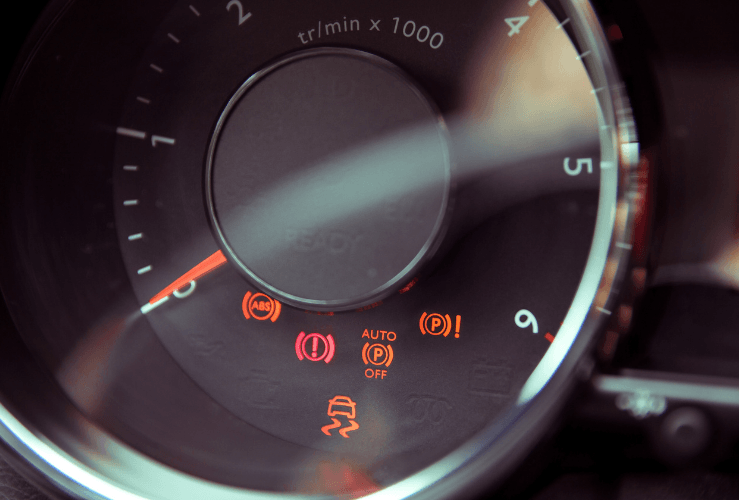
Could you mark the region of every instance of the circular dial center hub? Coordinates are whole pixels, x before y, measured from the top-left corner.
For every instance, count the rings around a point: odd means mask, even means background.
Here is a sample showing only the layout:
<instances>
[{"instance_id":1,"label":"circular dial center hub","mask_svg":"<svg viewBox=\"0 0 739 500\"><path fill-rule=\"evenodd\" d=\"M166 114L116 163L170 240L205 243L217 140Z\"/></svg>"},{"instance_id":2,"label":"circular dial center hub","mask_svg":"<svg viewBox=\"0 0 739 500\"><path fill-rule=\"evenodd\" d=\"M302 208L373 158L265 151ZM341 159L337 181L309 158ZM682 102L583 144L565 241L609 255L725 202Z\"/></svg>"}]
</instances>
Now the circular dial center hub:
<instances>
[{"instance_id":1,"label":"circular dial center hub","mask_svg":"<svg viewBox=\"0 0 739 500\"><path fill-rule=\"evenodd\" d=\"M266 292L297 306L329 310L348 309L371 303L405 284L436 243L441 232L449 198L450 168L445 131L439 113L420 90L395 65L369 54L347 49L319 49L295 54L250 77L230 100L219 121L210 145L206 173L206 198L213 228L227 256L245 276Z\"/></svg>"}]
</instances>

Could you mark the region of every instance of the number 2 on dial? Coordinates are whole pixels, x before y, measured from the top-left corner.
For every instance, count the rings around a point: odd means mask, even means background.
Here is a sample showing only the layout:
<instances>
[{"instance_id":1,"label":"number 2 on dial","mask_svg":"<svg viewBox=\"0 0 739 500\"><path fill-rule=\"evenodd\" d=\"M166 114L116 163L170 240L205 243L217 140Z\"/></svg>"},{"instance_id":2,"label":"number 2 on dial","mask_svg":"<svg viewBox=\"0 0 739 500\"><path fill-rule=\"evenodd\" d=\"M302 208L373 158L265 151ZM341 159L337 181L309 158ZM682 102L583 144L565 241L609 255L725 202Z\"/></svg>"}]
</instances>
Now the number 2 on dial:
<instances>
[{"instance_id":1,"label":"number 2 on dial","mask_svg":"<svg viewBox=\"0 0 739 500\"><path fill-rule=\"evenodd\" d=\"M231 0L226 7L227 11L230 11L233 6L237 7L238 12L239 20L238 24L239 26L251 17L251 12L247 12L244 16L244 11L242 3L238 0Z\"/></svg>"}]
</instances>

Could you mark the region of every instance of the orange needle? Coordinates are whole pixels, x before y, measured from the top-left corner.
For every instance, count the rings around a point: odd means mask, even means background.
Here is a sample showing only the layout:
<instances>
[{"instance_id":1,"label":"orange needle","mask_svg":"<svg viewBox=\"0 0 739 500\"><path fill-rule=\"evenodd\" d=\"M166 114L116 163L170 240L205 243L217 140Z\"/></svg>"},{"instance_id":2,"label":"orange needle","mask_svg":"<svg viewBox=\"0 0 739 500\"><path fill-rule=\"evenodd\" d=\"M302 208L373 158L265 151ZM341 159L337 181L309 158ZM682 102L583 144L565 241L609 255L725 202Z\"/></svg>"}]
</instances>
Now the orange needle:
<instances>
[{"instance_id":1,"label":"orange needle","mask_svg":"<svg viewBox=\"0 0 739 500\"><path fill-rule=\"evenodd\" d=\"M157 302L167 297L175 291L185 286L191 281L196 280L214 270L227 262L226 258L221 250L219 250L192 268L149 300L149 304L153 305Z\"/></svg>"}]
</instances>

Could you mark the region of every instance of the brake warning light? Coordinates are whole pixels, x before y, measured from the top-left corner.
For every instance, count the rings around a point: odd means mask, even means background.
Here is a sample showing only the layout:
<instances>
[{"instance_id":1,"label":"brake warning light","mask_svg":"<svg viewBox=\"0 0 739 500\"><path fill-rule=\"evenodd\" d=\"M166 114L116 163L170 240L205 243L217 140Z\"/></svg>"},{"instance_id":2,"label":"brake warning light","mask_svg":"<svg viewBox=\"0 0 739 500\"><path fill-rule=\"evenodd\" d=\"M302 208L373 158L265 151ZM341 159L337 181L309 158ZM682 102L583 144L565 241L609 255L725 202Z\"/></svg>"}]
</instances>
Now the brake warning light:
<instances>
[{"instance_id":1,"label":"brake warning light","mask_svg":"<svg viewBox=\"0 0 739 500\"><path fill-rule=\"evenodd\" d=\"M319 333L310 333L306 335L305 332L300 332L295 343L295 351L299 361L305 359L316 362L321 361L328 363L332 360L335 352L335 344L331 333L325 336Z\"/></svg>"}]
</instances>

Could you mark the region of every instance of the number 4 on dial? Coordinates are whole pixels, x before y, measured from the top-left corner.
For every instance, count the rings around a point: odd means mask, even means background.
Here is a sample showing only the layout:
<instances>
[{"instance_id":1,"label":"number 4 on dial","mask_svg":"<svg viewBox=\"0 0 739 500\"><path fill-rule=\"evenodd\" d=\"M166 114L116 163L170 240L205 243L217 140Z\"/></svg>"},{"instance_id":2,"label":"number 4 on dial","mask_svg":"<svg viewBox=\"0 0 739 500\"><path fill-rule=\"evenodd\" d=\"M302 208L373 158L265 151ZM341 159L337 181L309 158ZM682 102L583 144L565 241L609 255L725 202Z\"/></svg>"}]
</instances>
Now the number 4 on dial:
<instances>
[{"instance_id":1,"label":"number 4 on dial","mask_svg":"<svg viewBox=\"0 0 739 500\"><path fill-rule=\"evenodd\" d=\"M508 33L508 36L511 37L515 34L520 33L521 28L529 18L529 16L522 16L520 17L516 17L506 18L505 21L511 29Z\"/></svg>"}]
</instances>

